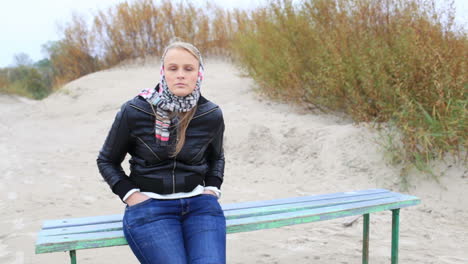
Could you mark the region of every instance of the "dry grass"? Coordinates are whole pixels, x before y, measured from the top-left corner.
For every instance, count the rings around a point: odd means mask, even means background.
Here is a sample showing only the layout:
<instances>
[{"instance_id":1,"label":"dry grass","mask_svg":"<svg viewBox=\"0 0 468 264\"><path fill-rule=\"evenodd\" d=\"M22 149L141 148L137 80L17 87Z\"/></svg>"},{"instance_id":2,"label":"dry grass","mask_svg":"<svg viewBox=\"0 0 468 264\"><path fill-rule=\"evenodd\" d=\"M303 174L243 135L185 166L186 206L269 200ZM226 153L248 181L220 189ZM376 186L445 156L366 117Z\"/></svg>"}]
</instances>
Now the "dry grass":
<instances>
[{"instance_id":1,"label":"dry grass","mask_svg":"<svg viewBox=\"0 0 468 264\"><path fill-rule=\"evenodd\" d=\"M202 8L186 1L176 3L169 1L136 0L131 3L122 3L94 15L93 23L89 26L80 15L74 15L70 23L63 28L63 39L48 48L53 68L55 86L95 71L114 66L126 60L158 56L162 53L164 47L176 37L195 44L204 54L228 56L241 65L260 85L263 92L272 98L291 102L312 104L322 109L346 112L357 121L371 121L377 124L390 124L398 129L399 141L389 132L386 146L396 162L415 165L423 171L428 161L452 153L460 156L467 148L467 75L468 41L465 29L455 27L453 8L435 9L434 0L307 0L294 4L289 0L278 0L252 11L233 10L229 11L208 3Z\"/></svg>"},{"instance_id":2,"label":"dry grass","mask_svg":"<svg viewBox=\"0 0 468 264\"><path fill-rule=\"evenodd\" d=\"M103 67L110 67L128 59L143 58L150 56L160 55L169 43L176 38L193 43L205 54L218 55L226 55L232 29L232 24L230 20L230 14L216 6L207 4L205 8L200 8L189 2L174 3L170 1L155 2L150 0L139 0L131 4L125 3L120 4L105 11L101 11L95 16L92 33L93 39L96 44L95 47L99 49L98 53L103 62Z\"/></svg>"},{"instance_id":3,"label":"dry grass","mask_svg":"<svg viewBox=\"0 0 468 264\"><path fill-rule=\"evenodd\" d=\"M344 111L358 121L392 122L403 135L401 144L386 146L394 153L395 161L414 165L423 170L427 162L435 158L441 158L448 152L460 155L467 146L467 74L468 42L466 31L454 27L454 9L436 10L433 1L403 0L308 0L293 6L292 1L275 1L266 8L256 10L249 14L248 24L254 26L236 36L233 46L240 62L254 79L261 84L264 92L272 97L290 101L310 103L326 109Z\"/></svg>"}]
</instances>

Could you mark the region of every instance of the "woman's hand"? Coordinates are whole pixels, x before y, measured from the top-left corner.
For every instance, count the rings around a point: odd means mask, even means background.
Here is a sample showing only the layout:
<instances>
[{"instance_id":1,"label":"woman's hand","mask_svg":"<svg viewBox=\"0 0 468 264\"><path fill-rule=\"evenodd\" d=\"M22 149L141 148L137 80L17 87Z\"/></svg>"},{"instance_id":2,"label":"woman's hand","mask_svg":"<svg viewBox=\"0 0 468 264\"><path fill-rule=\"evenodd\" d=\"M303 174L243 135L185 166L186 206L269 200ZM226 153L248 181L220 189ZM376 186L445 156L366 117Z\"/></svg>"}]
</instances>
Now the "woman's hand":
<instances>
[{"instance_id":1,"label":"woman's hand","mask_svg":"<svg viewBox=\"0 0 468 264\"><path fill-rule=\"evenodd\" d=\"M125 201L125 202L128 206L132 206L142 202L146 200L151 199L150 197L146 195L141 193L142 192L135 192L129 196Z\"/></svg>"},{"instance_id":2,"label":"woman's hand","mask_svg":"<svg viewBox=\"0 0 468 264\"><path fill-rule=\"evenodd\" d=\"M214 191L208 190L204 190L203 194L207 194L212 195L216 197L217 197L216 193Z\"/></svg>"}]
</instances>

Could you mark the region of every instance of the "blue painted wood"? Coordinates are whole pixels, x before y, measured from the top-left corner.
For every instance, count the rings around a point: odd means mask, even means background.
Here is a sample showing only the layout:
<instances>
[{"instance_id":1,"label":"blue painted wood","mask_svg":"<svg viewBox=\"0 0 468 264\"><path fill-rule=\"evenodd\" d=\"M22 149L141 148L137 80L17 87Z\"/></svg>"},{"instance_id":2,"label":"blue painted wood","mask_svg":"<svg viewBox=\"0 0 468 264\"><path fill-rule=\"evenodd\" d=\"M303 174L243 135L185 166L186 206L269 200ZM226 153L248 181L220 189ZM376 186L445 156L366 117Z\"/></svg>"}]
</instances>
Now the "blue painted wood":
<instances>
[{"instance_id":1,"label":"blue painted wood","mask_svg":"<svg viewBox=\"0 0 468 264\"><path fill-rule=\"evenodd\" d=\"M124 214L116 214L112 215L107 215L87 217L77 218L73 218L54 220L48 220L44 221L42 228L43 229L58 228L62 227L77 226L92 224L110 223L122 221L123 215Z\"/></svg>"},{"instance_id":2,"label":"blue painted wood","mask_svg":"<svg viewBox=\"0 0 468 264\"><path fill-rule=\"evenodd\" d=\"M273 221L277 219L284 219L301 217L311 215L318 215L343 211L360 208L368 208L372 209L373 207L391 204L398 206L400 202L409 201L413 201L420 200L416 197L412 196L400 196L398 197L384 198L382 199L367 201L356 202L351 204L343 204L333 205L325 207L316 208L299 211L283 213L250 217L246 218L235 219L231 220L231 224L238 224L258 222L269 221Z\"/></svg>"},{"instance_id":3,"label":"blue painted wood","mask_svg":"<svg viewBox=\"0 0 468 264\"><path fill-rule=\"evenodd\" d=\"M99 233L85 234L66 236L53 236L43 237L39 239L36 244L36 254L43 253L67 251L82 249L105 247L122 245L126 245L128 244L123 234L122 230L118 231L106 232Z\"/></svg>"},{"instance_id":4,"label":"blue painted wood","mask_svg":"<svg viewBox=\"0 0 468 264\"><path fill-rule=\"evenodd\" d=\"M92 240L108 239L115 238L119 238L123 236L123 234L122 230L118 230L120 231L98 232L79 234L75 234L60 236L49 236L39 237L36 244L42 244L61 243L74 242Z\"/></svg>"},{"instance_id":5,"label":"blue painted wood","mask_svg":"<svg viewBox=\"0 0 468 264\"><path fill-rule=\"evenodd\" d=\"M333 198L310 201L305 202L284 204L261 207L248 207L244 209L231 209L226 211L225 215L227 219L243 218L253 216L301 210L309 209L333 205L346 204L354 203L360 201L367 201L385 198L396 197L397 194L389 192L381 193L369 195L360 195L356 197L338 198ZM48 228L41 231L39 235L43 236L85 233L96 232L103 232L116 230L120 230L122 226L120 215L113 215L108 218L104 217L100 217L98 218L104 222L99 224L94 224L97 220L91 217L85 220L89 220L89 224L83 225L85 222L81 219L77 221L78 225L74 226L55 228Z\"/></svg>"},{"instance_id":6,"label":"blue painted wood","mask_svg":"<svg viewBox=\"0 0 468 264\"><path fill-rule=\"evenodd\" d=\"M285 204L275 205L237 209L226 210L225 215L227 219L231 219L247 217L258 215L263 215L286 212L317 208L330 206L335 205L353 204L353 203L365 201L369 201L387 198L396 198L397 196L392 193L382 193L378 194L370 195L363 196L339 198L332 198L302 202Z\"/></svg>"},{"instance_id":7,"label":"blue painted wood","mask_svg":"<svg viewBox=\"0 0 468 264\"><path fill-rule=\"evenodd\" d=\"M231 233L278 227L286 225L318 221L359 214L366 214L379 211L395 209L417 204L421 201L416 197L387 191L382 189L369 190L312 196L280 199L265 201L240 203L223 205L227 219L227 232ZM36 245L36 253L42 253L78 249L120 245L126 244L122 229L122 215L114 215L67 219L47 221L44 225L44 229L39 233Z\"/></svg>"},{"instance_id":8,"label":"blue painted wood","mask_svg":"<svg viewBox=\"0 0 468 264\"><path fill-rule=\"evenodd\" d=\"M222 207L224 211L231 210L247 208L284 204L296 203L308 201L318 201L333 198L338 198L355 197L363 195L370 195L378 193L389 193L390 191L383 189L372 189L368 190L364 190L351 192L342 192L338 193L328 194L309 196L305 196L288 198L268 200L252 202L243 202L223 205Z\"/></svg>"},{"instance_id":9,"label":"blue painted wood","mask_svg":"<svg viewBox=\"0 0 468 264\"><path fill-rule=\"evenodd\" d=\"M311 196L294 197L290 198L277 199L253 202L244 202L228 204L223 204L222 207L224 211L248 208L253 208L263 206L269 206L273 205L297 203L308 201L318 201L327 199L366 196L381 193L391 193L390 191L383 189L372 189L368 190L364 190L351 192L344 192ZM44 221L42 229L58 228L61 227L78 226L92 224L97 224L118 222L122 220L124 214L116 214L112 215L108 215L77 218L71 218L55 220L48 220Z\"/></svg>"},{"instance_id":10,"label":"blue painted wood","mask_svg":"<svg viewBox=\"0 0 468 264\"><path fill-rule=\"evenodd\" d=\"M378 200L359 202L352 204L338 205L321 208L317 208L300 211L276 214L268 215L256 216L245 218L227 220L228 232L237 232L250 231L254 230L272 228L288 225L326 220L355 215L359 215L406 207L419 204L420 200L416 197L412 196L408 196L406 200L402 197L396 198L389 198Z\"/></svg>"},{"instance_id":11,"label":"blue painted wood","mask_svg":"<svg viewBox=\"0 0 468 264\"><path fill-rule=\"evenodd\" d=\"M78 226L60 228L56 228L41 230L38 235L41 236L46 236L67 235L84 233L101 232L116 231L122 229L122 221L117 222L98 224L94 224Z\"/></svg>"}]
</instances>

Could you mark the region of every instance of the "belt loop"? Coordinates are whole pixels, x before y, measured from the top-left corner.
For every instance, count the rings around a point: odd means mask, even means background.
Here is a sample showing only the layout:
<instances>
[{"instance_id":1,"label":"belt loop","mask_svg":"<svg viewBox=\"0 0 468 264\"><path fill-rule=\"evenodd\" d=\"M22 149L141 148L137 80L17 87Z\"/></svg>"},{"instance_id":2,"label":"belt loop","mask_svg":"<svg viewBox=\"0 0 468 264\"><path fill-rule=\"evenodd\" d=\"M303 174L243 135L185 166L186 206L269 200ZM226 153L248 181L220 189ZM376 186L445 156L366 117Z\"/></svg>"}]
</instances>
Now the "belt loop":
<instances>
[{"instance_id":1,"label":"belt loop","mask_svg":"<svg viewBox=\"0 0 468 264\"><path fill-rule=\"evenodd\" d=\"M188 213L189 211L189 199L182 198L178 199L180 200L181 206L181 215L184 215Z\"/></svg>"}]
</instances>

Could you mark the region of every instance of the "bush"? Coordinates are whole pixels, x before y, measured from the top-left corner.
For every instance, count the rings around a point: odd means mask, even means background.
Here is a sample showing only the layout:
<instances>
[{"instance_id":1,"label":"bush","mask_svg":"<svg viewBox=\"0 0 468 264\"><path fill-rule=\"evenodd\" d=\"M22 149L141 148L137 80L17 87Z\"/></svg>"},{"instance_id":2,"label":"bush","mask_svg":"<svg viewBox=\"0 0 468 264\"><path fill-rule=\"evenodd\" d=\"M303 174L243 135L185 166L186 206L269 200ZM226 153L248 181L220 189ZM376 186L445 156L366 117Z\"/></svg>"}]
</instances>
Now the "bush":
<instances>
[{"instance_id":1,"label":"bush","mask_svg":"<svg viewBox=\"0 0 468 264\"><path fill-rule=\"evenodd\" d=\"M44 96L47 85L41 86L37 72L43 78L41 83L52 83L56 86L100 69L111 67L125 60L161 55L164 47L175 37L194 43L204 54L231 56L259 83L263 92L272 98L291 102L312 104L324 110L345 111L358 122L371 120L377 124L390 124L398 128L398 142L390 137L388 149L394 152L395 160L406 165L413 164L422 169L430 159L443 157L447 153L459 154L466 153L468 129L467 110L467 68L468 42L466 30L454 25L454 9L436 9L435 0L305 0L296 4L289 0L277 0L249 12L238 10L227 11L207 3L204 10L186 2L139 0L130 3L122 3L96 14L92 25L87 25L82 17L74 15L72 21L63 29L63 40L44 45L51 59L38 64L33 68L9 69L0 71L0 87L9 82L20 91L28 91L38 98Z\"/></svg>"},{"instance_id":2,"label":"bush","mask_svg":"<svg viewBox=\"0 0 468 264\"><path fill-rule=\"evenodd\" d=\"M230 13L210 4L204 9L200 8L189 2L180 2L175 4L169 0L162 1L138 0L131 3L121 3L95 14L92 25L88 25L83 17L79 15L74 15L72 21L63 28L63 39L52 46L46 48L49 52L56 74L56 80L69 81L99 69L109 68L127 60L157 56L161 55L165 47L176 38L193 43L205 54L216 55L229 55L229 42L232 34L236 29L230 18Z\"/></svg>"},{"instance_id":3,"label":"bush","mask_svg":"<svg viewBox=\"0 0 468 264\"><path fill-rule=\"evenodd\" d=\"M49 95L52 91L51 86L48 86L48 81L36 68L28 66L19 66L14 68L8 68L0 70L0 92L14 94L31 98L36 99L42 99Z\"/></svg>"},{"instance_id":4,"label":"bush","mask_svg":"<svg viewBox=\"0 0 468 264\"><path fill-rule=\"evenodd\" d=\"M398 154L402 163L423 164L434 158L440 158L447 152L458 153L467 146L467 115L466 104L468 41L465 31L453 24L454 10L436 10L434 1L404 0L308 0L293 6L293 1L275 1L268 7L252 11L249 15L249 24L254 25L236 36L233 46L240 63L261 86L263 92L272 97L288 101L310 103L325 109L343 111L350 115L357 121L391 122L397 126L402 134L403 146Z\"/></svg>"}]
</instances>

